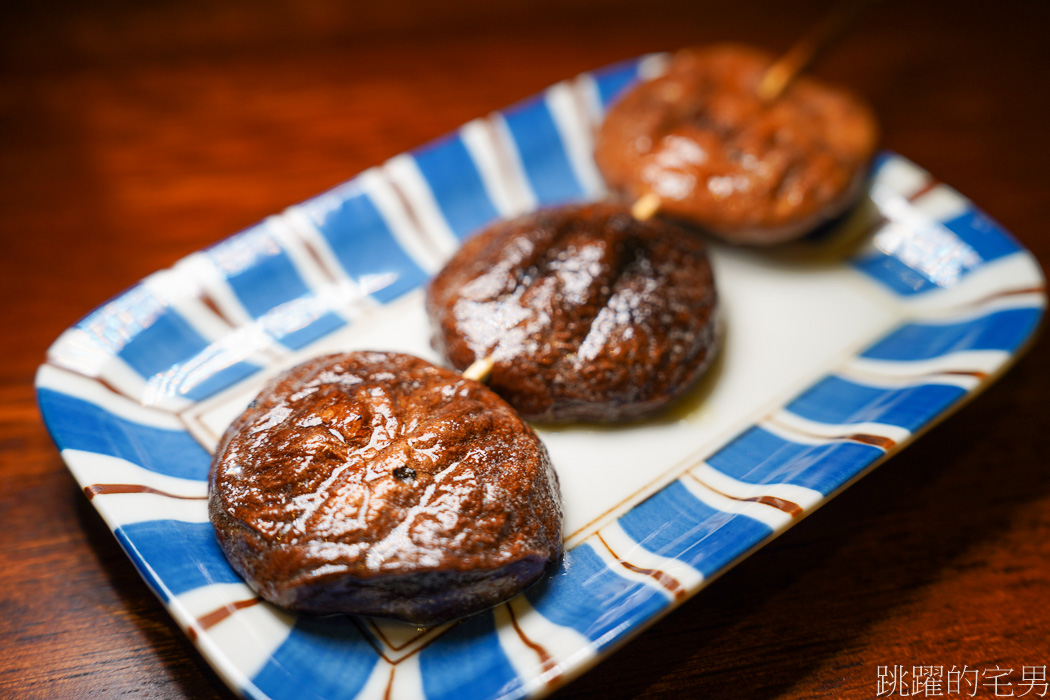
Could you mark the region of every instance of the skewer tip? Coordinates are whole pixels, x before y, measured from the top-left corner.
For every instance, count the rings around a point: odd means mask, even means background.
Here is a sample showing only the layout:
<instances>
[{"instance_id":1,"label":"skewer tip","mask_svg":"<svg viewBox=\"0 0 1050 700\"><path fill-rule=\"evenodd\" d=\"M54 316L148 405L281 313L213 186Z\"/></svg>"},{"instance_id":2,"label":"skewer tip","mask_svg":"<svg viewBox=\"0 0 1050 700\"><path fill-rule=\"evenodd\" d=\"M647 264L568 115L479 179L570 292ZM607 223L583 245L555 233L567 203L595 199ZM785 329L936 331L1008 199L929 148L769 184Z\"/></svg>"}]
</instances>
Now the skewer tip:
<instances>
[{"instance_id":1,"label":"skewer tip","mask_svg":"<svg viewBox=\"0 0 1050 700\"><path fill-rule=\"evenodd\" d=\"M857 19L864 7L871 0L840 0L834 10L805 37L793 46L770 66L763 75L756 91L759 98L764 102L769 103L777 100L790 85L829 45L838 40Z\"/></svg>"},{"instance_id":2,"label":"skewer tip","mask_svg":"<svg viewBox=\"0 0 1050 700\"><path fill-rule=\"evenodd\" d=\"M491 356L487 356L476 360L468 367L463 371L462 376L469 379L480 382L485 382L489 377L495 364L494 360Z\"/></svg>"},{"instance_id":3,"label":"skewer tip","mask_svg":"<svg viewBox=\"0 0 1050 700\"><path fill-rule=\"evenodd\" d=\"M763 75L756 91L760 100L766 103L775 101L786 88L796 75L798 71L795 67L786 65L782 62L777 62L772 65Z\"/></svg>"},{"instance_id":4,"label":"skewer tip","mask_svg":"<svg viewBox=\"0 0 1050 700\"><path fill-rule=\"evenodd\" d=\"M631 210L632 215L639 221L643 221L648 219L655 215L661 206L661 201L659 195L650 192L643 195L632 205Z\"/></svg>"}]
</instances>

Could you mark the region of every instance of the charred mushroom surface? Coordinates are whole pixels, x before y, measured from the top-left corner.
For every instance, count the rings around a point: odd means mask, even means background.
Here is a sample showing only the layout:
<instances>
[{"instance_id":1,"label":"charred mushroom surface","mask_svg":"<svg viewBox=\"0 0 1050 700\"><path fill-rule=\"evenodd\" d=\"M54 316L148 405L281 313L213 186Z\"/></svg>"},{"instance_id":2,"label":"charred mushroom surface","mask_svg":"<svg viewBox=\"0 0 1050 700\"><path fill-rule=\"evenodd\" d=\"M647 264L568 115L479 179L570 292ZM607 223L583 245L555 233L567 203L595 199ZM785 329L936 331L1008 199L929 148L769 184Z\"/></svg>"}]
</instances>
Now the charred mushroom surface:
<instances>
[{"instance_id":1,"label":"charred mushroom surface","mask_svg":"<svg viewBox=\"0 0 1050 700\"><path fill-rule=\"evenodd\" d=\"M649 193L659 197L661 213L688 220L728 240L748 244L769 244L797 238L844 211L859 195L876 148L878 129L873 113L864 103L841 89L805 76L799 77L776 99L765 103L758 95L758 85L774 58L770 54L744 46L729 44L681 50L674 55L666 74L630 89L610 110L601 126L594 158L610 187L632 202Z\"/></svg>"},{"instance_id":2,"label":"charred mushroom surface","mask_svg":"<svg viewBox=\"0 0 1050 700\"><path fill-rule=\"evenodd\" d=\"M400 619L417 624L431 624L463 616L502 602L536 579L561 552L561 508L557 479L544 446L529 426L500 398L481 384L406 354L359 352L315 358L276 377L224 434L210 474L210 516L220 544L231 564L264 599L292 610L314 613L352 613Z\"/></svg>"},{"instance_id":3,"label":"charred mushroom surface","mask_svg":"<svg viewBox=\"0 0 1050 700\"><path fill-rule=\"evenodd\" d=\"M434 345L455 367L464 368L486 356L495 362L488 384L529 420L557 422L578 421L616 422L652 415L691 386L709 365L717 346L717 296L706 246L701 239L671 223L657 220L639 221L620 205L592 204L544 210L495 225L467 241L428 287L427 308L435 330Z\"/></svg>"}]
</instances>

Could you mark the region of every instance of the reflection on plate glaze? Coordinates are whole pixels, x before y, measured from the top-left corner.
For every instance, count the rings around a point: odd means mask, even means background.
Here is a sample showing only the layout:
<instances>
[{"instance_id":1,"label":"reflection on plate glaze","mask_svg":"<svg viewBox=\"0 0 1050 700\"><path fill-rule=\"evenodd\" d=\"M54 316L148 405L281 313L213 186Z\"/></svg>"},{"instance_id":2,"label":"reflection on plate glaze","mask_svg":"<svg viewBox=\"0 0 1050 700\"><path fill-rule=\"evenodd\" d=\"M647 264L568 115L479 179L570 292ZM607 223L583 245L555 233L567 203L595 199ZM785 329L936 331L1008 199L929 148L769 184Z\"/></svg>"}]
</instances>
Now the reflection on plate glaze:
<instances>
[{"instance_id":1,"label":"reflection on plate glaze","mask_svg":"<svg viewBox=\"0 0 1050 700\"><path fill-rule=\"evenodd\" d=\"M885 154L876 165L858 244L826 265L883 318L843 341L833 360L784 384L783 394L745 396L740 421L711 432L704 421L726 401L715 386L704 389L707 403L691 415L630 427L648 458L627 466L646 468L622 493L592 480L566 494L567 504L598 515L580 515L559 569L510 602L452 625L422 630L384 621L297 617L260 602L224 561L206 517L207 470L217 437L265 378L307 356L338 349L348 338L393 350L428 352L419 324L381 320L417 320L418 289L468 234L493 219L564 201L597 198L605 194L589 157L593 127L620 90L659 67L661 57L649 57L583 75L407 154L153 275L71 328L55 342L36 378L41 412L70 469L144 578L224 680L247 697L404 698L515 698L545 693L593 665L612 647L684 600L994 380L1031 340L1045 305L1044 278L1030 254L962 197L897 155ZM768 263L723 252L722 263L759 287L771 279ZM549 434L553 444L576 443L577 454L598 453L593 434L583 430ZM730 383L741 371L739 349L730 342L718 381ZM802 324L799 351L822 349L828 338ZM729 340L747 330L743 319L729 319ZM568 478L578 464L558 463Z\"/></svg>"}]
</instances>

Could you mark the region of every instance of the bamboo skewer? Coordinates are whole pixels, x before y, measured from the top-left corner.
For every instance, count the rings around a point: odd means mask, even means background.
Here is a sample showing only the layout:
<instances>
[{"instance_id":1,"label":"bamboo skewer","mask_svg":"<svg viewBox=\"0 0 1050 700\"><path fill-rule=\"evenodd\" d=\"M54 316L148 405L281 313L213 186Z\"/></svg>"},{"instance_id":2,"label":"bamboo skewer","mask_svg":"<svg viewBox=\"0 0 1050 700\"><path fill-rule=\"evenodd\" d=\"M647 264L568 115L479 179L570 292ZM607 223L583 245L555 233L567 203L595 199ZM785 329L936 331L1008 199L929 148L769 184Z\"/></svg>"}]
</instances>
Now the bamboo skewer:
<instances>
[{"instance_id":1,"label":"bamboo skewer","mask_svg":"<svg viewBox=\"0 0 1050 700\"><path fill-rule=\"evenodd\" d=\"M791 84L816 58L820 53L842 36L870 0L844 0L807 35L795 44L765 71L756 90L758 96L764 103L771 103L778 99ZM662 204L660 196L653 192L647 192L639 197L631 207L632 216L639 221L650 219L658 213ZM463 377L486 383L491 374L495 363L494 359L489 355L476 360L462 372Z\"/></svg>"},{"instance_id":2,"label":"bamboo skewer","mask_svg":"<svg viewBox=\"0 0 1050 700\"><path fill-rule=\"evenodd\" d=\"M859 15L861 10L871 0L846 0L841 3L805 37L796 43L766 70L757 88L757 93L760 99L768 103L776 100L805 69L809 67L819 54L841 37Z\"/></svg>"},{"instance_id":3,"label":"bamboo skewer","mask_svg":"<svg viewBox=\"0 0 1050 700\"><path fill-rule=\"evenodd\" d=\"M820 53L840 38L856 19L862 10L871 0L844 0L807 35L795 44L766 70L759 82L756 93L763 102L770 103L776 101L799 75L813 62ZM632 214L637 220L643 221L657 214L662 204L659 194L648 192L639 197L631 207Z\"/></svg>"},{"instance_id":4,"label":"bamboo skewer","mask_svg":"<svg viewBox=\"0 0 1050 700\"><path fill-rule=\"evenodd\" d=\"M644 221L650 218L656 214L660 207L661 203L660 197L656 193L648 192L635 201L631 208L631 212L634 218L640 221Z\"/></svg>"},{"instance_id":5,"label":"bamboo skewer","mask_svg":"<svg viewBox=\"0 0 1050 700\"><path fill-rule=\"evenodd\" d=\"M636 220L645 221L656 214L660 205L660 199L658 195L650 192L639 198L631 208L631 212ZM484 383L491 375L495 362L492 356L487 356L477 359L462 372L462 376Z\"/></svg>"},{"instance_id":6,"label":"bamboo skewer","mask_svg":"<svg viewBox=\"0 0 1050 700\"><path fill-rule=\"evenodd\" d=\"M476 360L461 373L463 377L484 383L490 375L494 366L495 362L491 355Z\"/></svg>"}]
</instances>

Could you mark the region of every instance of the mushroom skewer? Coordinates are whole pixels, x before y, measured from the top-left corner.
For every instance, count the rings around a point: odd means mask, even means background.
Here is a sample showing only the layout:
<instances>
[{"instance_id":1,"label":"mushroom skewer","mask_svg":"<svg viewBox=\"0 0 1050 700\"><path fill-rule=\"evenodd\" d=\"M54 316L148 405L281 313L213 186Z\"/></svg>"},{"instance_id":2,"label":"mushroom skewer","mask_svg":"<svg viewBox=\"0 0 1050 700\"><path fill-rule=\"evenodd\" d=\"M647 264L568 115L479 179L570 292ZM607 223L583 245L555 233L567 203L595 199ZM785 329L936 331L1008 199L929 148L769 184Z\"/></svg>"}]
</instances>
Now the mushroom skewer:
<instances>
[{"instance_id":1,"label":"mushroom skewer","mask_svg":"<svg viewBox=\"0 0 1050 700\"><path fill-rule=\"evenodd\" d=\"M468 379L484 383L490 376L495 364L494 358L490 355L476 360L462 372L462 376Z\"/></svg>"},{"instance_id":2,"label":"mushroom skewer","mask_svg":"<svg viewBox=\"0 0 1050 700\"><path fill-rule=\"evenodd\" d=\"M632 201L632 212L640 221L658 214L689 220L735 243L773 243L798 237L845 208L841 205L860 191L854 179L873 155L877 128L868 108L846 92L802 75L817 56L843 35L870 0L847 0L778 59L747 47L728 45L682 50L675 54L666 75L638 85L611 108L600 130L595 158L611 189Z\"/></svg>"},{"instance_id":3,"label":"mushroom skewer","mask_svg":"<svg viewBox=\"0 0 1050 700\"><path fill-rule=\"evenodd\" d=\"M495 359L489 354L476 360L463 370L462 375L467 378L484 383L488 380L495 365ZM639 221L644 221L652 217L657 211L659 204L659 198L651 193L640 198L630 210L633 217Z\"/></svg>"},{"instance_id":4,"label":"mushroom skewer","mask_svg":"<svg viewBox=\"0 0 1050 700\"><path fill-rule=\"evenodd\" d=\"M870 0L844 0L833 12L812 31L777 60L766 64L758 80L747 80L743 90L752 92L750 101L757 104L757 108L768 110L772 104L781 98L786 90L814 59L823 50L842 35ZM858 164L869 158L874 146L874 122L863 107L859 108L859 117L849 111L854 104L846 100L845 109L833 99L830 111L833 116L845 113L854 131L851 148L861 154L855 159ZM658 192L643 187L630 209L631 216L639 222L644 222L661 212L667 204ZM831 208L842 208L844 202L852 197L850 190L856 191L860 182L859 167L855 167L844 174L840 172L832 173L837 179L833 188L841 192ZM472 362L463 372L464 377L484 382L489 379L496 363L493 355L484 355ZM800 225L793 224L786 227L786 234L782 231L760 234L759 240L751 239L744 242L773 242L794 236L812 226L815 217L811 216ZM730 46L730 59L716 56L711 60L732 66L731 61L755 63L755 55ZM685 119L715 120L704 113L708 106L701 104L698 111L694 104ZM663 92L672 94L671 100L679 99L684 91L681 83L663 85ZM624 148L627 140L633 143L650 141L648 134L639 139L622 139L620 144L613 143L613 148ZM657 96L656 100L647 98L641 101L641 109L650 108L664 96ZM795 166L790 166L775 189L783 189L783 181L789 179ZM822 93L816 96L821 103L829 102ZM692 157L696 158L701 149L694 146ZM673 114L677 106L673 105L665 111ZM756 145L762 149L769 145L760 141ZM675 215L681 212L672 211L666 212Z\"/></svg>"},{"instance_id":5,"label":"mushroom skewer","mask_svg":"<svg viewBox=\"0 0 1050 700\"><path fill-rule=\"evenodd\" d=\"M562 511L558 479L544 444L520 416L491 390L413 356L391 352L360 351L316 357L273 378L223 435L209 474L209 518L229 563L262 598L279 606L309 614L347 613L397 619L427 627L466 616L507 600L539 577L562 552Z\"/></svg>"},{"instance_id":6,"label":"mushroom skewer","mask_svg":"<svg viewBox=\"0 0 1050 700\"><path fill-rule=\"evenodd\" d=\"M639 222L623 205L600 203L547 208L509 221L502 221L469 239L428 286L426 305L434 330L433 346L455 367L463 368L466 377L485 382L529 420L544 422L622 422L653 415L694 385L708 368L718 348L717 293L704 239L662 218Z\"/></svg>"}]
</instances>

